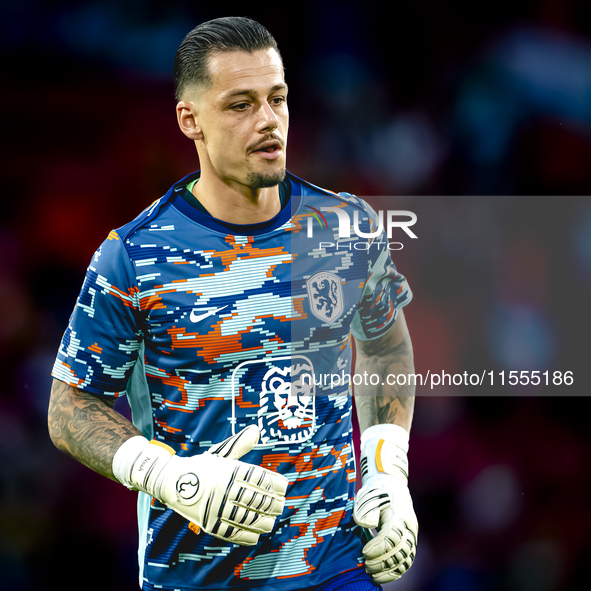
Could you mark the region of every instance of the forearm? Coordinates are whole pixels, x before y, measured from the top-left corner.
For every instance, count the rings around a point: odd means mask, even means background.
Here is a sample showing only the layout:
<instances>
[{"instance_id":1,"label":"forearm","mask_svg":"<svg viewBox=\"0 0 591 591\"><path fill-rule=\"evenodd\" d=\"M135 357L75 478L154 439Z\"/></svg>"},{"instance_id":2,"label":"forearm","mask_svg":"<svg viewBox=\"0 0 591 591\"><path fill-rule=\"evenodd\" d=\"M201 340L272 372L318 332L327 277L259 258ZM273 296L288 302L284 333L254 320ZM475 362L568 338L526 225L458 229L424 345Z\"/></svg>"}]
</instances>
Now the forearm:
<instances>
[{"instance_id":1,"label":"forearm","mask_svg":"<svg viewBox=\"0 0 591 591\"><path fill-rule=\"evenodd\" d=\"M390 380L392 384L388 384L388 375L403 375L407 377L414 372L413 350L404 318L401 314L400 324L384 338L366 342L357 342L355 374L379 375L378 385L372 385L368 381L354 388L358 419L361 432L373 425L388 423L400 425L410 432L414 408L415 386L407 383L411 380L406 379L404 385L399 385L397 380Z\"/></svg>"},{"instance_id":2,"label":"forearm","mask_svg":"<svg viewBox=\"0 0 591 591\"><path fill-rule=\"evenodd\" d=\"M58 380L54 380L51 394L48 417L48 422L50 437L58 449L65 452L95 471L115 481L112 470L113 456L122 443L134 436L141 434L132 423L101 399L70 386Z\"/></svg>"}]
</instances>

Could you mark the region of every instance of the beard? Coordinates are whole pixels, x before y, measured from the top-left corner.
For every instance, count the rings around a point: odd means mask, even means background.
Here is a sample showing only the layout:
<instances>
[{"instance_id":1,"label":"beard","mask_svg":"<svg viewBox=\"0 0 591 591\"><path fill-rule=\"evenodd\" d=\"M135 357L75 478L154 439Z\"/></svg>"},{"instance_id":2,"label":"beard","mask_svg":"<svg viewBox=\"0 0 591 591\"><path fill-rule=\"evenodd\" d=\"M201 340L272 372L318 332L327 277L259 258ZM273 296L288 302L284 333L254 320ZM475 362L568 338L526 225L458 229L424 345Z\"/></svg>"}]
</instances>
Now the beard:
<instances>
[{"instance_id":1,"label":"beard","mask_svg":"<svg viewBox=\"0 0 591 591\"><path fill-rule=\"evenodd\" d=\"M281 169L264 173L256 172L249 172L246 178L246 184L250 187L256 189L274 187L283 181L286 175L286 168L281 168Z\"/></svg>"}]
</instances>

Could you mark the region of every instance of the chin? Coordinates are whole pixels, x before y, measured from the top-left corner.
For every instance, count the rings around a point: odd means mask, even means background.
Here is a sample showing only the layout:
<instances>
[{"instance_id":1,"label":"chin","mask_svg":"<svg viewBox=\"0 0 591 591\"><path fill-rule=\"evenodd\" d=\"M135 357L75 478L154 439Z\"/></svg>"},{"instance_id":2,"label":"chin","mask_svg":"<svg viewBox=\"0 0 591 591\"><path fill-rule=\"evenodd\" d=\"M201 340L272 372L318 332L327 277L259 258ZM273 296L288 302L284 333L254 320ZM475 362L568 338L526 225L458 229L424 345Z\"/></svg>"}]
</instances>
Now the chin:
<instances>
[{"instance_id":1,"label":"chin","mask_svg":"<svg viewBox=\"0 0 591 591\"><path fill-rule=\"evenodd\" d=\"M284 167L275 171L269 171L264 173L254 172L249 173L246 180L247 184L252 188L267 188L275 186L282 182L285 179L286 171Z\"/></svg>"}]
</instances>

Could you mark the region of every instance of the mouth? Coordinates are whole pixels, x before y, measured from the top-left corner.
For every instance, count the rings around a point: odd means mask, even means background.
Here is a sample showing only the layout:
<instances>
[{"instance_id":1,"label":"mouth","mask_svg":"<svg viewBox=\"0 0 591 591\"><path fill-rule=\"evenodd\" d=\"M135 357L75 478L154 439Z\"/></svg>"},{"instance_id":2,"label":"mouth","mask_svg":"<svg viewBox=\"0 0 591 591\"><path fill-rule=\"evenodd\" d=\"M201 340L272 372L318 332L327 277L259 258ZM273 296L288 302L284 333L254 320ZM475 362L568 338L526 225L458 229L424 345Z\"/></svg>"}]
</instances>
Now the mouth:
<instances>
[{"instance_id":1,"label":"mouth","mask_svg":"<svg viewBox=\"0 0 591 591\"><path fill-rule=\"evenodd\" d=\"M280 142L276 140L269 140L257 145L251 152L252 153L256 154L262 158L269 160L274 160L280 157L283 152L282 147Z\"/></svg>"}]
</instances>

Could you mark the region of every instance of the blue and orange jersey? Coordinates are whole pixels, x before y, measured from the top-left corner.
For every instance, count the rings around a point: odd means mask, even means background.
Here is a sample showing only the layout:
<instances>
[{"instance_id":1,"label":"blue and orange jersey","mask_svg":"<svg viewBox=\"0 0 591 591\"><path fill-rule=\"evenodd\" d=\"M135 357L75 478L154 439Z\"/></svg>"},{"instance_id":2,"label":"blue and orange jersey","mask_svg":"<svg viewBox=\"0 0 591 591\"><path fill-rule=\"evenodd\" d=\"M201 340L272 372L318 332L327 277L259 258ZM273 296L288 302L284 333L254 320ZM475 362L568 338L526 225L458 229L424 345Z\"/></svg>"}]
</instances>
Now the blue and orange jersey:
<instances>
[{"instance_id":1,"label":"blue and orange jersey","mask_svg":"<svg viewBox=\"0 0 591 591\"><path fill-rule=\"evenodd\" d=\"M351 416L352 336L365 341L383 336L394 323L398 311L413 297L404 277L396 271L376 214L362 199L321 189L288 173L280 188L285 204L278 216L262 224L234 225L217 220L195 206L187 186L198 179L198 172L181 180L128 225L111 232L92 258L80 295L61 343L52 376L82 390L104 396L127 395L134 423L146 437L168 443L180 456L196 455L252 423L259 425L261 440L242 460L282 473L289 481L286 505L271 534L262 536L257 547L241 547L189 529L189 522L157 501L139 492L140 582L143 589L208 589L249 588L294 590L315 585L361 564L361 531L352 518L356 477ZM351 219L348 235L343 230L342 219Z\"/></svg>"}]
</instances>

